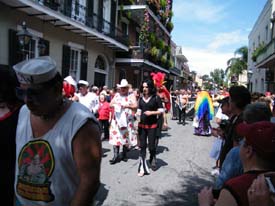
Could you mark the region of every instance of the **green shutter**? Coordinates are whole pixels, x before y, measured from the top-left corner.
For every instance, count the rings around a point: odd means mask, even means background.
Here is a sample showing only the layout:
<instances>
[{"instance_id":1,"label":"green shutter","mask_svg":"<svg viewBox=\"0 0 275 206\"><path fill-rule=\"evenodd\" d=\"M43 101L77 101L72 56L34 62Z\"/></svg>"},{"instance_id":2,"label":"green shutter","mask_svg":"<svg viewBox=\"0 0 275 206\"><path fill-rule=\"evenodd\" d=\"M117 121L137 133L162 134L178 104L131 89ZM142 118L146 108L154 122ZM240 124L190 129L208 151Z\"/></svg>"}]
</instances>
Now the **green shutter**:
<instances>
[{"instance_id":1,"label":"green shutter","mask_svg":"<svg viewBox=\"0 0 275 206\"><path fill-rule=\"evenodd\" d=\"M41 48L39 48L39 56L49 56L49 46L50 42L47 40L40 38L39 41L39 46L40 44Z\"/></svg>"},{"instance_id":2,"label":"green shutter","mask_svg":"<svg viewBox=\"0 0 275 206\"><path fill-rule=\"evenodd\" d=\"M16 35L17 33L17 31L10 29L9 30L9 65L12 66L23 60L23 56L21 52L20 51L21 48L19 47L18 38Z\"/></svg>"},{"instance_id":3,"label":"green shutter","mask_svg":"<svg viewBox=\"0 0 275 206\"><path fill-rule=\"evenodd\" d=\"M69 17L71 18L72 10L72 0L65 0L64 3L64 14Z\"/></svg>"},{"instance_id":4,"label":"green shutter","mask_svg":"<svg viewBox=\"0 0 275 206\"><path fill-rule=\"evenodd\" d=\"M71 50L69 46L65 45L63 45L63 49L62 62L62 77L64 78L69 75L70 63L70 56Z\"/></svg>"},{"instance_id":5,"label":"green shutter","mask_svg":"<svg viewBox=\"0 0 275 206\"><path fill-rule=\"evenodd\" d=\"M87 70L88 66L87 68L88 60L88 51L82 50L81 53L81 64L80 79L83 80L87 80Z\"/></svg>"}]
</instances>

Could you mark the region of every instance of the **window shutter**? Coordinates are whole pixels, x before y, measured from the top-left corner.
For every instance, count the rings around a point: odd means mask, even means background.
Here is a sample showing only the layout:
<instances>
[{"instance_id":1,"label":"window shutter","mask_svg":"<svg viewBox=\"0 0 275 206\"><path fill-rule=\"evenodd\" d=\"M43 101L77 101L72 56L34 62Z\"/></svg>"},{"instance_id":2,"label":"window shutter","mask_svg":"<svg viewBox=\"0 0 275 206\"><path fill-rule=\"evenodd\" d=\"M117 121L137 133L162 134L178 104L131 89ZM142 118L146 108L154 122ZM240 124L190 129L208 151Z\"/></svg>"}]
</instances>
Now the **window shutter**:
<instances>
[{"instance_id":1,"label":"window shutter","mask_svg":"<svg viewBox=\"0 0 275 206\"><path fill-rule=\"evenodd\" d=\"M86 20L86 25L91 28L93 27L93 17L94 19L93 14L93 1L89 0L86 1L87 11L86 9L87 13Z\"/></svg>"},{"instance_id":2,"label":"window shutter","mask_svg":"<svg viewBox=\"0 0 275 206\"><path fill-rule=\"evenodd\" d=\"M98 9L98 23L97 28L99 32L102 32L103 24L104 23L103 18L103 1L99 1L98 4L99 8Z\"/></svg>"},{"instance_id":3,"label":"window shutter","mask_svg":"<svg viewBox=\"0 0 275 206\"><path fill-rule=\"evenodd\" d=\"M62 77L64 78L69 75L70 63L70 47L66 45L63 45L63 49L62 64Z\"/></svg>"},{"instance_id":4,"label":"window shutter","mask_svg":"<svg viewBox=\"0 0 275 206\"><path fill-rule=\"evenodd\" d=\"M88 56L88 51L82 50L81 53L81 64L80 79L83 80L87 80L87 72Z\"/></svg>"},{"instance_id":5,"label":"window shutter","mask_svg":"<svg viewBox=\"0 0 275 206\"><path fill-rule=\"evenodd\" d=\"M23 56L21 52L20 53L20 48L18 42L18 37L16 36L17 32L17 31L10 29L9 30L9 65L12 66L23 60Z\"/></svg>"},{"instance_id":6,"label":"window shutter","mask_svg":"<svg viewBox=\"0 0 275 206\"><path fill-rule=\"evenodd\" d=\"M39 48L39 56L49 56L49 46L50 42L47 40L40 38L39 41L39 45L43 45L45 47L43 48Z\"/></svg>"},{"instance_id":7,"label":"window shutter","mask_svg":"<svg viewBox=\"0 0 275 206\"><path fill-rule=\"evenodd\" d=\"M113 0L111 2L111 33L112 37L115 37L115 30L116 14L117 10L116 9L116 2L117 1ZM121 10L120 12L122 12Z\"/></svg>"},{"instance_id":8,"label":"window shutter","mask_svg":"<svg viewBox=\"0 0 275 206\"><path fill-rule=\"evenodd\" d=\"M64 3L64 10L65 10L64 14L69 17L71 18L72 10L72 0L65 0Z\"/></svg>"}]
</instances>

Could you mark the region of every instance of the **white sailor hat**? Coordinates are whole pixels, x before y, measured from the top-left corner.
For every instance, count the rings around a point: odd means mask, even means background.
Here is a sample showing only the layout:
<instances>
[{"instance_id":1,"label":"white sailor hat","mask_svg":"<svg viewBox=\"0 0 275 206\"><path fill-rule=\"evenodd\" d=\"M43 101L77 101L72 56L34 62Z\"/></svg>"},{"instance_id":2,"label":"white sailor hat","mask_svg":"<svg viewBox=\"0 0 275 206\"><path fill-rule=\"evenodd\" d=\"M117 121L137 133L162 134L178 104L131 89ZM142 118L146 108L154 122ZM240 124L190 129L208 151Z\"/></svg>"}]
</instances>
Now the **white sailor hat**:
<instances>
[{"instance_id":1,"label":"white sailor hat","mask_svg":"<svg viewBox=\"0 0 275 206\"><path fill-rule=\"evenodd\" d=\"M89 86L89 82L88 82L84 80L79 80L78 83L78 85L82 85Z\"/></svg>"},{"instance_id":2,"label":"white sailor hat","mask_svg":"<svg viewBox=\"0 0 275 206\"><path fill-rule=\"evenodd\" d=\"M77 86L77 85L76 81L71 77L73 76L68 76L65 78L63 79L71 85L75 87Z\"/></svg>"},{"instance_id":3,"label":"white sailor hat","mask_svg":"<svg viewBox=\"0 0 275 206\"><path fill-rule=\"evenodd\" d=\"M15 71L19 82L23 84L38 84L46 82L54 78L57 73L56 64L56 63L51 57L47 56L42 56L44 57L40 57L23 61L13 66L13 68Z\"/></svg>"}]
</instances>

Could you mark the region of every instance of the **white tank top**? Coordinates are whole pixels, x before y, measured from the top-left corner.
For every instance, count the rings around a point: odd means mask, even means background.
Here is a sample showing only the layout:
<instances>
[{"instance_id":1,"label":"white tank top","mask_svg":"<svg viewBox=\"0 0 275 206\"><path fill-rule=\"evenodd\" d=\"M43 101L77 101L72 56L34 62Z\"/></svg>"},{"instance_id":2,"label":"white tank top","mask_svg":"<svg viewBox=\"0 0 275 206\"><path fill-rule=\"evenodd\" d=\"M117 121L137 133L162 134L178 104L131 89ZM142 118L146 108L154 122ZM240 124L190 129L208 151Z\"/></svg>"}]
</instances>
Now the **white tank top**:
<instances>
[{"instance_id":1,"label":"white tank top","mask_svg":"<svg viewBox=\"0 0 275 206\"><path fill-rule=\"evenodd\" d=\"M16 138L16 153L17 157L16 166L15 189L17 200L23 205L40 205L63 206L69 206L79 182L79 177L77 173L76 166L73 158L72 149L72 139L80 128L86 123L88 119L93 119L96 123L97 121L89 110L84 106L79 103L74 102L53 127L46 134L39 138L33 138L31 125L30 122L30 112L26 105L22 107L19 116Z\"/></svg>"}]
</instances>

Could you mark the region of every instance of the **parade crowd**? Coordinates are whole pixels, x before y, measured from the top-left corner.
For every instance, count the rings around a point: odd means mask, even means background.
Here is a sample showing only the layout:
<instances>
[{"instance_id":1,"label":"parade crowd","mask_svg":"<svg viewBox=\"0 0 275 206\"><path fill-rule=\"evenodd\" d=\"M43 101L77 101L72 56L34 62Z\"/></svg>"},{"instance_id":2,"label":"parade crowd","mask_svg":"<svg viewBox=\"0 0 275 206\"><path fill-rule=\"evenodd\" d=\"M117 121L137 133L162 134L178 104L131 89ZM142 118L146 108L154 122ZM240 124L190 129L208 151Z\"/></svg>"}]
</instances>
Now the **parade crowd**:
<instances>
[{"instance_id":1,"label":"parade crowd","mask_svg":"<svg viewBox=\"0 0 275 206\"><path fill-rule=\"evenodd\" d=\"M80 80L76 82L72 76L68 76L63 79L57 70L55 61L49 57L41 57L21 62L14 66L14 70L0 69L0 125L2 136L2 146L8 148L8 154L1 149L1 163L6 166L1 171L1 191L8 205L55 205L59 206L72 205L92 205L100 184L101 145L102 141L108 141L113 148L113 156L109 161L110 165L118 164L122 161L128 162L127 154L131 149L139 150L139 163L137 169L137 176L142 177L158 169L157 154L158 143L161 136L161 132L169 129L168 118L176 121L181 126L185 127L187 119L192 121L195 136L214 136L213 148L209 148L210 157L215 159L216 163L211 174L216 177L212 187L205 186L198 194L198 204L202 206L215 205L264 205L274 205L275 189L271 187L275 180L275 117L274 94L269 92L265 94L255 93L251 94L244 86L233 85L229 88L222 87L215 93L197 88L195 90L183 89L171 91L165 87L165 74L152 72L149 78L142 81L139 88L133 88L126 79L122 79L114 88L92 86L85 80Z\"/></svg>"}]
</instances>

